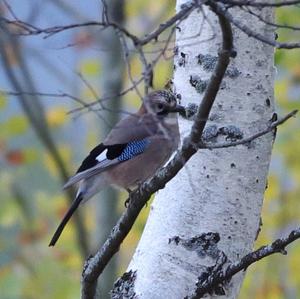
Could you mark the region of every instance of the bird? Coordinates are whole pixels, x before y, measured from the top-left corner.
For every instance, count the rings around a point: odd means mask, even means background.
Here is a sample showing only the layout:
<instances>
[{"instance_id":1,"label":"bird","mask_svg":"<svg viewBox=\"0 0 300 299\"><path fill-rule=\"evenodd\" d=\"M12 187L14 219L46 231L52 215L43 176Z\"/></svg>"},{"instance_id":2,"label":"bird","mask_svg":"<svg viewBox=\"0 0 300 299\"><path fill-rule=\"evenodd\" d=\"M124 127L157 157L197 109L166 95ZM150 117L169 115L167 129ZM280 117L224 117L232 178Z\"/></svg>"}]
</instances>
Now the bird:
<instances>
[{"instance_id":1,"label":"bird","mask_svg":"<svg viewBox=\"0 0 300 299\"><path fill-rule=\"evenodd\" d=\"M63 187L65 189L77 184L78 188L75 198L62 220L50 241L49 246L54 246L59 238L68 221L80 205L88 200L107 186L112 186L125 189L129 192L154 175L157 170L163 166L169 159L178 146L180 138L177 113L184 114L185 108L177 103L176 96L174 93L166 90L157 90L151 92L145 96L139 109L136 113L130 114L118 122L111 130L102 143L95 147L83 161L74 176L70 177Z\"/></svg>"}]
</instances>

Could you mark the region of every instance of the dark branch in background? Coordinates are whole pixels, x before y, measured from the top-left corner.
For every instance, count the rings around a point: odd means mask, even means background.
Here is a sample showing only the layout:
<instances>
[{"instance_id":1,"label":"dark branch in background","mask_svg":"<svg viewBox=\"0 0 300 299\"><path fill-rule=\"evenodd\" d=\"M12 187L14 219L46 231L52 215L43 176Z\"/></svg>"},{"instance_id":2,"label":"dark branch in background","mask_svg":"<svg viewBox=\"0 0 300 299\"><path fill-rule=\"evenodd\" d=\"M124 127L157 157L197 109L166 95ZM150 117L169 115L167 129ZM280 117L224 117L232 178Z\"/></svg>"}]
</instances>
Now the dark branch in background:
<instances>
[{"instance_id":1,"label":"dark branch in background","mask_svg":"<svg viewBox=\"0 0 300 299\"><path fill-rule=\"evenodd\" d=\"M213 273L213 275L209 275L203 283L197 283L197 288L194 295L187 298L192 299L196 299L201 298L207 293L211 292L219 285L229 280L236 274L247 269L251 265L256 262L264 258L276 253L281 253L285 255L287 254L285 247L300 238L300 228L291 231L289 235L285 237L278 239L271 244L266 246L263 246L257 250L250 253L246 255L238 262L231 264L225 268Z\"/></svg>"},{"instance_id":2,"label":"dark branch in background","mask_svg":"<svg viewBox=\"0 0 300 299\"><path fill-rule=\"evenodd\" d=\"M121 92L123 85L123 81L125 70L125 64L123 58L123 52L117 30L110 28L109 30L100 32L97 36L97 41L99 45L105 44L105 47L110 51L101 51L99 54L101 65L102 75L100 77L100 90L103 95L110 94L117 94ZM96 227L93 234L93 238L97 245L97 247L105 242L107 236L119 217L117 206L119 197L116 190L112 190L108 189L101 192L101 198L106 199L103 201L97 201L95 208L96 212ZM111 128L118 120L121 114L115 111L122 111L123 103L119 98L115 97L103 103L100 100L99 105L102 110L101 115L105 117L110 126L101 126L100 132L100 136L106 136L109 132ZM110 1L101 0L101 5L103 11L101 21L121 23L121 25L125 23L125 15L124 11L125 5L125 0L108 0ZM118 268L118 263L117 259L113 259L106 269L97 285L97 296L102 299L106 299L111 298L110 293L111 287L114 283Z\"/></svg>"},{"instance_id":3,"label":"dark branch in background","mask_svg":"<svg viewBox=\"0 0 300 299\"><path fill-rule=\"evenodd\" d=\"M196 119L193 125L190 135L184 140L182 148L175 154L175 156L165 168L161 170L147 182L142 184L142 186L130 194L128 209L124 212L105 243L99 251L92 257L86 261L82 275L82 298L87 299L94 298L95 294L97 280L108 263L116 252L118 251L121 244L129 232L141 210L153 193L164 187L166 183L172 179L192 156L198 150L194 145L200 142L200 139L214 101L221 84L224 75L230 60L232 52L232 33L230 23L224 17L219 15L219 20L222 32L222 48L219 54L218 62L213 73L205 94L196 115ZM214 8L214 3L210 2L211 7Z\"/></svg>"},{"instance_id":4,"label":"dark branch in background","mask_svg":"<svg viewBox=\"0 0 300 299\"><path fill-rule=\"evenodd\" d=\"M20 45L16 39L12 36L4 23L0 21L0 51L5 72L11 84L19 95L20 103L23 109L39 139L51 156L59 172L60 178L64 182L68 179L69 175L65 166L62 158L53 140L48 128L44 115L44 109L38 97L35 93L29 97L26 94L22 93L23 85L25 85L27 89L34 91L35 89L26 61L23 58L20 49ZM82 257L85 258L89 252L87 239L87 234L82 220L80 214L76 214L75 221L78 243ZM18 59L19 66L19 77L9 63L9 60L7 56L7 51L5 47L5 43L11 43L11 48L14 56ZM70 190L67 194L68 201L72 202L75 194L75 190Z\"/></svg>"}]
</instances>

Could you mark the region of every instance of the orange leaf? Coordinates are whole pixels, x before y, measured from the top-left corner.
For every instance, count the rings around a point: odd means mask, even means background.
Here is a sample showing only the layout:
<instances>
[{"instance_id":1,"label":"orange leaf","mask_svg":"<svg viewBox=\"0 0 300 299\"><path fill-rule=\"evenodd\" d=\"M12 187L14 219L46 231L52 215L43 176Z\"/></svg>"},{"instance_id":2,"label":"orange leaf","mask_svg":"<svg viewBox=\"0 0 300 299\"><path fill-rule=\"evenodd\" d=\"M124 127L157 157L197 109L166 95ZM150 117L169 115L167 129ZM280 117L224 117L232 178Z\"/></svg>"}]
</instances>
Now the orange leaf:
<instances>
[{"instance_id":1,"label":"orange leaf","mask_svg":"<svg viewBox=\"0 0 300 299\"><path fill-rule=\"evenodd\" d=\"M92 35L90 33L83 31L79 32L74 36L74 43L79 49L83 49L89 47L94 41Z\"/></svg>"},{"instance_id":2,"label":"orange leaf","mask_svg":"<svg viewBox=\"0 0 300 299\"><path fill-rule=\"evenodd\" d=\"M25 158L23 152L19 150L12 150L6 153L6 159L8 162L9 163L16 166L24 163L25 162Z\"/></svg>"}]
</instances>

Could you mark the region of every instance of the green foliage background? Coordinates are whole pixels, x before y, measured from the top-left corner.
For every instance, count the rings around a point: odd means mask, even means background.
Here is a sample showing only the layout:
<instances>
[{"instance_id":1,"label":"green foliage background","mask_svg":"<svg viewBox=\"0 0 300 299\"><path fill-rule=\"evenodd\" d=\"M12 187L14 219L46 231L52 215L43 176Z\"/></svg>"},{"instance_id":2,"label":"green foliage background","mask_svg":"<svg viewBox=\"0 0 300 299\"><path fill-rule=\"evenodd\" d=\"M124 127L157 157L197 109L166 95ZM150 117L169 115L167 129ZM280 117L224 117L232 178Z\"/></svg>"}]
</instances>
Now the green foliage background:
<instances>
[{"instance_id":1,"label":"green foliage background","mask_svg":"<svg viewBox=\"0 0 300 299\"><path fill-rule=\"evenodd\" d=\"M67 208L66 202L54 163L35 136L25 116L14 102L16 98L0 94L0 160L1 164L0 181L0 299L33 299L37 298L54 299L78 298L80 291L80 277L83 261L78 251L73 224L69 224L56 248L51 248L47 246L53 232ZM298 118L290 121L279 128L274 148L272 161L262 216L263 226L255 247L268 243L295 227L299 226L300 212L299 206L300 194L300 124ZM300 298L300 241L288 247L288 256L275 255L258 263L248 269L240 299L263 298L267 299ZM98 142L99 137L94 128L98 125L99 121L91 112L72 119L75 115L66 113L79 105L71 101L56 101L49 106L49 99L45 99L46 119L61 154L66 164L73 173L83 156ZM283 115L291 110L300 108L300 50L278 50L276 54L277 77L275 91L277 111L279 115ZM126 15L128 28L134 29L137 34L141 34L152 29L162 20L173 13L174 1L167 1L163 3L137 0L126 2ZM88 55L80 54L88 48L95 46L95 41L89 41L90 36L83 30L70 36L78 43L73 48L79 53L75 63L75 69L97 90L99 76L104 76L96 51ZM149 209L149 205L143 212L118 254L119 274L123 273L139 238ZM156 88L162 87L172 75L172 59L167 59L156 65L154 83ZM278 22L296 25L300 18L300 8L285 8L277 11L276 17ZM85 221L89 232L94 232L94 217L93 200L84 207ZM280 41L300 40L300 32L283 30L277 30ZM92 92L84 83L74 89L77 95L87 100L94 101ZM123 99L129 110L134 110L139 103L132 93ZM141 66L134 54L131 59L133 75L141 72ZM124 209L123 203L126 193L120 193L119 212ZM77 137L78 128L84 133L75 146L72 138ZM128 76L124 74L124 86L129 84ZM74 78L74 73L69 72L70 77Z\"/></svg>"}]
</instances>

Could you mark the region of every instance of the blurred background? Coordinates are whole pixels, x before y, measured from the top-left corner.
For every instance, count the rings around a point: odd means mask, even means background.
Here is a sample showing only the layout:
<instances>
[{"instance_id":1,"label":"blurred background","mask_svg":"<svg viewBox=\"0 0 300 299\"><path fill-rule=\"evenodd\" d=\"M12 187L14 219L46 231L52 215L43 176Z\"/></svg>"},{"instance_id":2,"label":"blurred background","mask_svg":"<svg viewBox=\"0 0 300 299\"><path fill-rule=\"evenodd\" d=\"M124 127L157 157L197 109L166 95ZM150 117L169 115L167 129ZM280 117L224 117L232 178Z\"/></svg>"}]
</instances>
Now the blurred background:
<instances>
[{"instance_id":1,"label":"blurred background","mask_svg":"<svg viewBox=\"0 0 300 299\"><path fill-rule=\"evenodd\" d=\"M86 204L64 231L55 248L49 248L48 243L68 206L73 194L62 192L62 186L67 177L75 172L81 161L92 148L97 145L110 128L124 113L135 110L139 104L139 98L133 89L122 98L116 97L91 106L86 105L106 96L118 94L131 86L132 81L123 59L123 51L118 38L113 30L104 31L97 27L84 27L50 36L44 35L16 37L15 33L22 34L22 27L1 22L0 49L1 57L0 84L0 299L33 299L42 297L46 299L79 298L81 272L84 259L101 245L124 208L126 193L107 190ZM300 124L298 116L279 127L273 153L262 217L263 226L255 247L268 243L300 224ZM300 241L288 247L288 256L276 255L261 261L248 269L240 298L300 298ZM97 0L9 0L0 2L0 11L2 18L19 19L41 28L85 22L102 18L102 2ZM107 13L114 22L121 24L139 36L151 31L174 13L175 0L157 1L129 0L109 0ZM300 50L280 50L275 53L277 70L275 90L277 113L282 115L300 107ZM104 295L110 289L114 280L125 271L143 228L149 209L149 204L142 212L135 225L105 274L101 289ZM154 88L163 88L172 75L172 46L154 68ZM278 10L276 14L277 22L293 25L300 21L300 8L291 7ZM141 75L142 67L137 54L132 50L128 49L131 74L137 82ZM300 31L279 29L277 33L280 41L300 41ZM149 57L157 52L157 45L150 45L145 48Z\"/></svg>"}]
</instances>

